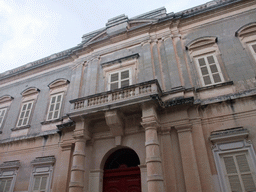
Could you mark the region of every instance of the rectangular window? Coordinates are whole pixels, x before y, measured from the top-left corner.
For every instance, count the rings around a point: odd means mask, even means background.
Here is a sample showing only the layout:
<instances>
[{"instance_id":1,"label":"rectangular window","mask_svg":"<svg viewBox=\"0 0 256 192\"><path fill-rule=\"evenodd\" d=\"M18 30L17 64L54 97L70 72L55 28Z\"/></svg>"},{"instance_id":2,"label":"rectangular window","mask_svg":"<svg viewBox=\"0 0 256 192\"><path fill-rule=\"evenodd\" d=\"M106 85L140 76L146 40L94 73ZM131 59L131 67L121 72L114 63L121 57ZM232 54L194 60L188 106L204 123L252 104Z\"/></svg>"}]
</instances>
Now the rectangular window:
<instances>
[{"instance_id":1,"label":"rectangular window","mask_svg":"<svg viewBox=\"0 0 256 192\"><path fill-rule=\"evenodd\" d=\"M203 85L204 86L220 83L224 81L223 75L222 75L220 67L216 57L214 56L216 55L208 55L204 56L196 58L196 59L198 66L199 71Z\"/></svg>"},{"instance_id":2,"label":"rectangular window","mask_svg":"<svg viewBox=\"0 0 256 192\"><path fill-rule=\"evenodd\" d=\"M48 181L49 175L47 174L43 175L35 175L34 177L33 188L33 192L46 192Z\"/></svg>"},{"instance_id":3,"label":"rectangular window","mask_svg":"<svg viewBox=\"0 0 256 192\"><path fill-rule=\"evenodd\" d=\"M227 181L229 188L230 186L230 191L240 191L245 192L252 191L256 191L255 180L255 172L253 172L252 164L251 164L249 156L247 152L242 152L240 153L226 154L221 156L222 162L224 168L226 183Z\"/></svg>"},{"instance_id":4,"label":"rectangular window","mask_svg":"<svg viewBox=\"0 0 256 192\"><path fill-rule=\"evenodd\" d=\"M9 192L11 187L12 179L14 178L0 178L0 192Z\"/></svg>"},{"instance_id":5,"label":"rectangular window","mask_svg":"<svg viewBox=\"0 0 256 192\"><path fill-rule=\"evenodd\" d=\"M33 105L33 101L28 102L24 103L23 102L21 109L19 117L17 124L17 127L26 126L29 122L30 115L32 110Z\"/></svg>"},{"instance_id":6,"label":"rectangular window","mask_svg":"<svg viewBox=\"0 0 256 192\"><path fill-rule=\"evenodd\" d=\"M59 93L59 94L52 95L51 98L49 107L48 111L47 120L51 120L58 119L60 115L62 101L63 97L63 93Z\"/></svg>"},{"instance_id":7,"label":"rectangular window","mask_svg":"<svg viewBox=\"0 0 256 192\"><path fill-rule=\"evenodd\" d=\"M131 85L131 71L128 69L112 73L109 76L109 89L112 90L120 88Z\"/></svg>"},{"instance_id":8,"label":"rectangular window","mask_svg":"<svg viewBox=\"0 0 256 192\"><path fill-rule=\"evenodd\" d=\"M8 108L4 108L0 109L0 129L3 123L4 119L7 109Z\"/></svg>"}]
</instances>

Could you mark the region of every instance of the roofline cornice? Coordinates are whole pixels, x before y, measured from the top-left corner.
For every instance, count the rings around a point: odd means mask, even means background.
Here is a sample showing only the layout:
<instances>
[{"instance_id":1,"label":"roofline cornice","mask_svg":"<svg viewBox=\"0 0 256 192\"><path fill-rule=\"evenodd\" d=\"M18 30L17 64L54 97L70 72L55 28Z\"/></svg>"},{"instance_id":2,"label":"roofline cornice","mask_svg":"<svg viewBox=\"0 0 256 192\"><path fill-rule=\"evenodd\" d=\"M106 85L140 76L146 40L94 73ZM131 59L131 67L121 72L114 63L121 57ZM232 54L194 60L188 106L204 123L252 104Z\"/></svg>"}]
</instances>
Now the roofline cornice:
<instances>
[{"instance_id":1,"label":"roofline cornice","mask_svg":"<svg viewBox=\"0 0 256 192\"><path fill-rule=\"evenodd\" d=\"M99 43L113 37L104 38L95 42L91 42L92 38L93 39L105 30L105 28L100 29L84 35L83 36L83 41L75 47L63 51L38 60L24 65L20 67L9 70L0 74L0 81L32 70L38 68L48 65L52 63L64 60L69 58L74 60L77 56L78 52L85 50L86 48L90 48L95 43ZM176 13L170 13L165 15L167 16L160 18L156 19L155 22L151 22L147 24L140 26L135 29L128 29L127 32L129 32L150 26L155 25L162 23L166 21L170 21L176 19L184 19L201 14L211 11L239 2L243 1L245 0L214 0L207 3ZM141 20L147 20L147 18L141 18L137 16L127 20L134 22L136 19ZM158 11L164 8L160 8L155 10ZM88 37L86 40L86 35Z\"/></svg>"}]
</instances>

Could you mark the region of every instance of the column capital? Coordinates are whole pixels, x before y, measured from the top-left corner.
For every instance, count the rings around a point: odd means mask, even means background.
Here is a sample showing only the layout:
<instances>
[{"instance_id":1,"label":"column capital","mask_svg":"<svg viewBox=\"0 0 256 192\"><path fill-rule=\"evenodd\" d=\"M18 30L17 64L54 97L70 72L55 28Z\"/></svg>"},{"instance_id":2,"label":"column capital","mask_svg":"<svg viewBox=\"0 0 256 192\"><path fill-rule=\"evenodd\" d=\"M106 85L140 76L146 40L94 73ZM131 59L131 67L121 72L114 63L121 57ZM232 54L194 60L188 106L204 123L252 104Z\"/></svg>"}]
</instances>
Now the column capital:
<instances>
[{"instance_id":1,"label":"column capital","mask_svg":"<svg viewBox=\"0 0 256 192\"><path fill-rule=\"evenodd\" d=\"M149 117L142 117L142 120L141 125L142 125L144 129L157 129L161 126L160 125L156 117L155 116L151 116Z\"/></svg>"},{"instance_id":2,"label":"column capital","mask_svg":"<svg viewBox=\"0 0 256 192\"><path fill-rule=\"evenodd\" d=\"M192 125L191 124L187 124L185 125L175 126L176 129L178 133L183 132L191 132L192 130Z\"/></svg>"}]
</instances>

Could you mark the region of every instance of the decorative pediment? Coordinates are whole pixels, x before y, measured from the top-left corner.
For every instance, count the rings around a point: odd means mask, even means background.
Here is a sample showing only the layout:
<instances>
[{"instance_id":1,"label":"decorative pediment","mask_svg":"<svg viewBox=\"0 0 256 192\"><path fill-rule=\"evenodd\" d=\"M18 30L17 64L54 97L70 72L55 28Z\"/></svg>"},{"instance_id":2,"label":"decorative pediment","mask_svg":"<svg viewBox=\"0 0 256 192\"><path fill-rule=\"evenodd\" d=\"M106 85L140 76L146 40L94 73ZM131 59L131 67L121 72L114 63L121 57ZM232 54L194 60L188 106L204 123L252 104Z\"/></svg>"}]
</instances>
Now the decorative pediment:
<instances>
[{"instance_id":1,"label":"decorative pediment","mask_svg":"<svg viewBox=\"0 0 256 192\"><path fill-rule=\"evenodd\" d=\"M254 23L250 23L243 26L236 31L235 36L240 37L254 35L256 35L256 22L252 22Z\"/></svg>"},{"instance_id":2,"label":"decorative pediment","mask_svg":"<svg viewBox=\"0 0 256 192\"><path fill-rule=\"evenodd\" d=\"M242 127L237 127L228 129L222 130L220 130L212 132L209 138L212 143L224 143L234 141L238 141L243 140L247 138L249 134L249 131L246 129Z\"/></svg>"},{"instance_id":3,"label":"decorative pediment","mask_svg":"<svg viewBox=\"0 0 256 192\"><path fill-rule=\"evenodd\" d=\"M55 80L48 85L49 88L51 89L59 87L64 86L70 83L70 81L66 79L57 79Z\"/></svg>"},{"instance_id":4,"label":"decorative pediment","mask_svg":"<svg viewBox=\"0 0 256 192\"><path fill-rule=\"evenodd\" d=\"M20 94L24 97L25 96L26 96L39 93L40 91L38 88L34 87L30 87L26 89Z\"/></svg>"},{"instance_id":5,"label":"decorative pediment","mask_svg":"<svg viewBox=\"0 0 256 192\"><path fill-rule=\"evenodd\" d=\"M1 96L0 99L0 103L3 103L8 102L13 100L13 96L12 98L10 95L3 95L5 96Z\"/></svg>"},{"instance_id":6,"label":"decorative pediment","mask_svg":"<svg viewBox=\"0 0 256 192\"><path fill-rule=\"evenodd\" d=\"M128 60L137 59L140 55L138 53L134 53L136 54L133 54L120 58L106 62L102 63L101 65L102 67L106 67L117 63L121 63Z\"/></svg>"},{"instance_id":7,"label":"decorative pediment","mask_svg":"<svg viewBox=\"0 0 256 192\"><path fill-rule=\"evenodd\" d=\"M218 38L216 37L211 37L207 36L209 37L203 37L196 39L192 41L186 46L186 50L191 50L200 48L204 48L205 47L214 45L217 42Z\"/></svg>"},{"instance_id":8,"label":"decorative pediment","mask_svg":"<svg viewBox=\"0 0 256 192\"><path fill-rule=\"evenodd\" d=\"M54 164L56 160L54 156L45 156L43 157L36 157L31 163L31 164L36 165L43 165L47 164L52 165Z\"/></svg>"},{"instance_id":9,"label":"decorative pediment","mask_svg":"<svg viewBox=\"0 0 256 192\"><path fill-rule=\"evenodd\" d=\"M13 161L8 161L4 162L0 165L0 169L18 169L20 166L20 161L19 160L15 160Z\"/></svg>"}]
</instances>

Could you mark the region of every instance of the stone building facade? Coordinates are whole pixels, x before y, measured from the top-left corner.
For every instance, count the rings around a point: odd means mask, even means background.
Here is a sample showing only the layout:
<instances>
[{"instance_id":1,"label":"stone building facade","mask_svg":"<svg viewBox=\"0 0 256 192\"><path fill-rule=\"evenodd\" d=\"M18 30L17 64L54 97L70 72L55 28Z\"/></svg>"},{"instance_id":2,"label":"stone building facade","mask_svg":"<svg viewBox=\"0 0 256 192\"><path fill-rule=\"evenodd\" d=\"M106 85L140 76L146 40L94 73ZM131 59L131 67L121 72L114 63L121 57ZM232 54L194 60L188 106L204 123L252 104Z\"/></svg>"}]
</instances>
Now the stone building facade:
<instances>
[{"instance_id":1,"label":"stone building facade","mask_svg":"<svg viewBox=\"0 0 256 192\"><path fill-rule=\"evenodd\" d=\"M115 192L120 191L141 192L207 192L256 191L256 158L255 154L256 136L256 0L214 0L202 5L176 13L167 13L164 7L132 18L122 15L109 19L105 27L83 36L81 44L64 51L0 74L0 192L36 192L85 192Z\"/></svg>"}]
</instances>

